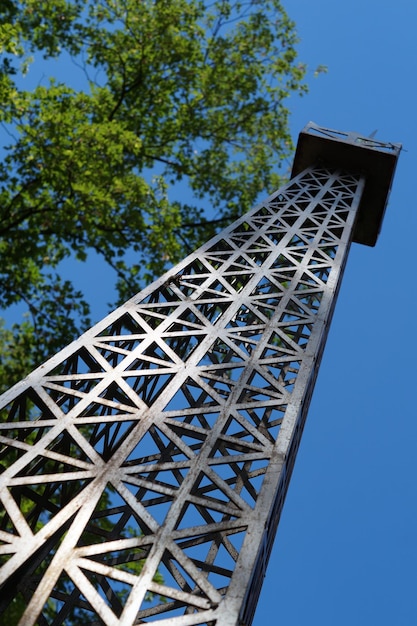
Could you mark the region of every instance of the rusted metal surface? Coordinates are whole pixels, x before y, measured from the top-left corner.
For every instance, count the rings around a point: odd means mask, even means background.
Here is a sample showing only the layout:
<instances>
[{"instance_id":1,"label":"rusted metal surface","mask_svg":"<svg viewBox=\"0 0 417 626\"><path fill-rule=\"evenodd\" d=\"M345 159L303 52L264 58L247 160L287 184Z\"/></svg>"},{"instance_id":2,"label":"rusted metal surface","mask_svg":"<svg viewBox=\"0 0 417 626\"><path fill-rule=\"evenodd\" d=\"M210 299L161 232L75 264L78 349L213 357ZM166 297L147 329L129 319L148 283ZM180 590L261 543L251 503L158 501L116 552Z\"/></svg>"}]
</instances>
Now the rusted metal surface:
<instances>
[{"instance_id":1,"label":"rusted metal surface","mask_svg":"<svg viewBox=\"0 0 417 626\"><path fill-rule=\"evenodd\" d=\"M163 626L250 624L286 492L347 254L365 179L345 172L310 167L263 203L228 228L2 396L0 432L2 474L0 478L1 610L24 606L20 626L94 624L125 626L151 622Z\"/></svg>"}]
</instances>

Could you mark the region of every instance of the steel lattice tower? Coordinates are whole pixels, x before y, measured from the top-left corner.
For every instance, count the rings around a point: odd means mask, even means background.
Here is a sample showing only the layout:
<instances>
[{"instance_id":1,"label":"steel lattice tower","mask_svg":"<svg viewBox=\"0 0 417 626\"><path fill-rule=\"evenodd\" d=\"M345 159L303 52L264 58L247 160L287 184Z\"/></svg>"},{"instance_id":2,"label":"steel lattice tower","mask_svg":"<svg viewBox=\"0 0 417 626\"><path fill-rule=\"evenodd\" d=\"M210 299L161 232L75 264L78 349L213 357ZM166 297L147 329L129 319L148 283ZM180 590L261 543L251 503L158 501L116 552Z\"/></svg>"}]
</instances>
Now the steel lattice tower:
<instances>
[{"instance_id":1,"label":"steel lattice tower","mask_svg":"<svg viewBox=\"0 0 417 626\"><path fill-rule=\"evenodd\" d=\"M351 240L374 245L401 147L308 124L300 136L290 182L11 389L1 398L0 476L0 612L6 617L21 611L20 626L51 626L79 624L126 626L153 622L159 626L229 626L250 625L287 489Z\"/></svg>"}]
</instances>

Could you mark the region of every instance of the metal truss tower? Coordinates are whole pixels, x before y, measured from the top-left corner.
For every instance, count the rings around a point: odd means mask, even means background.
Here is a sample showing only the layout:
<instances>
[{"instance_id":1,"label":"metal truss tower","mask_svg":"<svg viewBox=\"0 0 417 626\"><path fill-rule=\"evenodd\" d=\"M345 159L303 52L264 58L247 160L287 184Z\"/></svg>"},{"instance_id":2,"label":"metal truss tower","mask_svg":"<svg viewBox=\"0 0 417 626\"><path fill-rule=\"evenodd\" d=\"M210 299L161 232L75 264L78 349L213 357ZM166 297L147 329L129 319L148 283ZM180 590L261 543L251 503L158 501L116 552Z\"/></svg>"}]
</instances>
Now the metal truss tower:
<instances>
[{"instance_id":1,"label":"metal truss tower","mask_svg":"<svg viewBox=\"0 0 417 626\"><path fill-rule=\"evenodd\" d=\"M251 623L291 473L351 240L374 245L401 146L309 125L301 132L291 181L11 389L1 398L0 425L0 612L4 624L26 626L91 625L124 626L153 623L159 626L245 626Z\"/></svg>"}]
</instances>

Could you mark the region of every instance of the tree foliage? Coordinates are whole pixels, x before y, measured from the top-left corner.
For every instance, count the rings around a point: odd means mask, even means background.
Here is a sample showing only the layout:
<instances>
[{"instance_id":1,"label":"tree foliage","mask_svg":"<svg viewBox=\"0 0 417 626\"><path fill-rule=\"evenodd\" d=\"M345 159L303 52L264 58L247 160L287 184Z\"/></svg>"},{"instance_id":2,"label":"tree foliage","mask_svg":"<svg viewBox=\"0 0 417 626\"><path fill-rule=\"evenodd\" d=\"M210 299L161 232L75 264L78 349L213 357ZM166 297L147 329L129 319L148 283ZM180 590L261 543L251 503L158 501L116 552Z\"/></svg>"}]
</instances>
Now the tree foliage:
<instances>
[{"instance_id":1,"label":"tree foliage","mask_svg":"<svg viewBox=\"0 0 417 626\"><path fill-rule=\"evenodd\" d=\"M0 167L0 309L24 302L28 312L23 322L10 328L0 325L0 385L5 388L74 337L89 324L89 307L84 295L60 274L63 260L70 257L85 262L89 254L97 253L114 272L118 298L122 301L210 236L218 227L250 208L261 194L269 193L279 185L278 165L292 148L288 125L288 96L304 92L304 66L297 61L295 28L278 0L2 0L0 11L0 77L2 156Z\"/></svg>"}]
</instances>

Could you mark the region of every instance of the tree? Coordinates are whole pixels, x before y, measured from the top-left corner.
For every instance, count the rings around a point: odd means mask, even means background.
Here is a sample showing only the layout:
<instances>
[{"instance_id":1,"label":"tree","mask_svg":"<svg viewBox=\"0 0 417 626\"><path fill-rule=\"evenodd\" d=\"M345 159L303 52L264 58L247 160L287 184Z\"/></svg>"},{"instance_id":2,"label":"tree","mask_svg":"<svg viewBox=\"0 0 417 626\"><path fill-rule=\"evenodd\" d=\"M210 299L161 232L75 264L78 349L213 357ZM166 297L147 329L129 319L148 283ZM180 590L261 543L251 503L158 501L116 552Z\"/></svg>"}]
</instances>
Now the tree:
<instances>
[{"instance_id":1,"label":"tree","mask_svg":"<svg viewBox=\"0 0 417 626\"><path fill-rule=\"evenodd\" d=\"M0 10L0 83L3 156L0 171L0 309L24 302L28 311L23 323L0 327L0 386L6 388L68 342L90 323L88 302L71 283L60 276L61 261L71 256L85 262L90 253L97 253L114 272L119 302L125 299L209 237L218 228L251 207L261 193L265 195L279 186L278 167L292 149L286 102L291 93L304 93L305 66L297 62L295 28L278 0L95 0L3 0ZM33 90L25 89L24 74L38 72L39 79ZM71 63L72 84L66 83L59 69ZM187 189L187 202L179 199L178 189ZM130 265L126 254L134 252L136 261ZM45 72L56 75L48 81L41 76Z\"/></svg>"}]
</instances>

